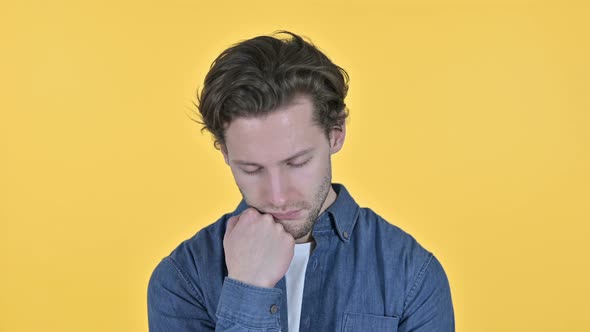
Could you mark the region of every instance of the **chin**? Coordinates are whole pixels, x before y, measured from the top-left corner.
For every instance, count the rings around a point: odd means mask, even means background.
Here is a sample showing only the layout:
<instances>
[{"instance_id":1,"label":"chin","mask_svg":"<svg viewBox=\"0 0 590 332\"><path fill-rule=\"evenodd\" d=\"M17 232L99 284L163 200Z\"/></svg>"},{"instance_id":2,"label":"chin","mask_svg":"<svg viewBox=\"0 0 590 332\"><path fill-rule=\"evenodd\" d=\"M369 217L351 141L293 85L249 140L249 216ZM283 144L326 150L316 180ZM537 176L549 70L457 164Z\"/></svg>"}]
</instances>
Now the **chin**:
<instances>
[{"instance_id":1,"label":"chin","mask_svg":"<svg viewBox=\"0 0 590 332\"><path fill-rule=\"evenodd\" d=\"M310 225L306 225L308 219L300 219L296 220L280 220L276 221L284 226L286 232L292 235L295 240L302 238L309 234L313 227L313 223Z\"/></svg>"}]
</instances>

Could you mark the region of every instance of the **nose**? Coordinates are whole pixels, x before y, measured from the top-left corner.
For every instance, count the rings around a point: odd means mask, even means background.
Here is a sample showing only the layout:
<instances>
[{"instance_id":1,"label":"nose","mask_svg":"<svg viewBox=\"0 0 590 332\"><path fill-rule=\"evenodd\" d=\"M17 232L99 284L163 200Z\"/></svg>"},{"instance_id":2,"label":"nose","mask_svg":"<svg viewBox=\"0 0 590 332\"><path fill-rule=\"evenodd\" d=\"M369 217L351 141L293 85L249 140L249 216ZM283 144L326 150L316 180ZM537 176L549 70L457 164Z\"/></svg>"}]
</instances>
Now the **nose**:
<instances>
[{"instance_id":1,"label":"nose","mask_svg":"<svg viewBox=\"0 0 590 332\"><path fill-rule=\"evenodd\" d=\"M286 175L283 174L279 171L275 171L273 172L269 172L268 175L267 187L266 189L268 194L267 198L270 204L275 208L279 210L285 207L288 201L288 192L289 182Z\"/></svg>"}]
</instances>

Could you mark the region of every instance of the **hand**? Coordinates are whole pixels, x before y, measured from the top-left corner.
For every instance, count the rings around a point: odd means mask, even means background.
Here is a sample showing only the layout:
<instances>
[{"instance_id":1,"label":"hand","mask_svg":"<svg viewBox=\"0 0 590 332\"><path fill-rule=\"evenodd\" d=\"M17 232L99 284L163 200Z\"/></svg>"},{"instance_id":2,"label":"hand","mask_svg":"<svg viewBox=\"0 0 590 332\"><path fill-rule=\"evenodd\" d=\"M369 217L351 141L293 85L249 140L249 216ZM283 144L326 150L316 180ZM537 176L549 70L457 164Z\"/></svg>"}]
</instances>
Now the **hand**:
<instances>
[{"instance_id":1,"label":"hand","mask_svg":"<svg viewBox=\"0 0 590 332\"><path fill-rule=\"evenodd\" d=\"M287 233L281 224L274 221L272 215L266 214L260 214L255 208L248 208L239 215L231 217L228 221L223 243L227 268L229 277L251 285L260 287L273 288L276 284L286 273L294 254L295 241L291 234Z\"/></svg>"}]
</instances>

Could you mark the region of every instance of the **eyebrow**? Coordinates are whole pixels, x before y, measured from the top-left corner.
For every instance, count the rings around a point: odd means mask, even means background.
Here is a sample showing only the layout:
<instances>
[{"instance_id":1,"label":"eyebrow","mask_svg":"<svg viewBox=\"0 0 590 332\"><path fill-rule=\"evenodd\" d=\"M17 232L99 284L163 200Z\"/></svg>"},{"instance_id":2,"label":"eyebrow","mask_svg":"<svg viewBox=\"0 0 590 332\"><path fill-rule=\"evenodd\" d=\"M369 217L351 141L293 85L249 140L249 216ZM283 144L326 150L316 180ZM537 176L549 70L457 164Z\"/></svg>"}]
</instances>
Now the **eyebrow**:
<instances>
[{"instance_id":1,"label":"eyebrow","mask_svg":"<svg viewBox=\"0 0 590 332\"><path fill-rule=\"evenodd\" d=\"M313 151L314 149L313 147L298 152L291 156L281 161L280 163L287 163L297 158L307 154ZM234 163L239 164L245 166L252 166L263 167L263 166L257 163L240 160L233 160Z\"/></svg>"}]
</instances>

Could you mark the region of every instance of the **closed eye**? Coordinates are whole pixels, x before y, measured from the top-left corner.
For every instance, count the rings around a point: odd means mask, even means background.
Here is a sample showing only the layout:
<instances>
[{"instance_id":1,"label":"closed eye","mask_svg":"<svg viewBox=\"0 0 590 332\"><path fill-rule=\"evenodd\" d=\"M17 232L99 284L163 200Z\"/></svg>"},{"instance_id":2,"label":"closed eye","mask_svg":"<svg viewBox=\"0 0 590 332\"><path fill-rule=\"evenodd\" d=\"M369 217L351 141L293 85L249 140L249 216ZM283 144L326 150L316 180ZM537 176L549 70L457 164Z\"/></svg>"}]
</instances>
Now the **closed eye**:
<instances>
[{"instance_id":1,"label":"closed eye","mask_svg":"<svg viewBox=\"0 0 590 332\"><path fill-rule=\"evenodd\" d=\"M309 163L312 158L310 158L300 163L288 163L287 165L290 167L296 168L300 168L303 167ZM263 169L264 168L260 167L252 171L244 170L246 169L241 169L241 171L248 175L255 175L261 173Z\"/></svg>"},{"instance_id":2,"label":"closed eye","mask_svg":"<svg viewBox=\"0 0 590 332\"><path fill-rule=\"evenodd\" d=\"M249 171L242 169L243 172L249 175L254 175L260 173L262 170L262 168L257 168L257 169L253 171Z\"/></svg>"},{"instance_id":3,"label":"closed eye","mask_svg":"<svg viewBox=\"0 0 590 332\"><path fill-rule=\"evenodd\" d=\"M295 164L296 163L290 163L289 166L293 167L298 168L302 167L309 163L309 161L312 159L310 158L305 161L304 162Z\"/></svg>"}]
</instances>

